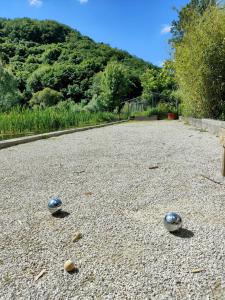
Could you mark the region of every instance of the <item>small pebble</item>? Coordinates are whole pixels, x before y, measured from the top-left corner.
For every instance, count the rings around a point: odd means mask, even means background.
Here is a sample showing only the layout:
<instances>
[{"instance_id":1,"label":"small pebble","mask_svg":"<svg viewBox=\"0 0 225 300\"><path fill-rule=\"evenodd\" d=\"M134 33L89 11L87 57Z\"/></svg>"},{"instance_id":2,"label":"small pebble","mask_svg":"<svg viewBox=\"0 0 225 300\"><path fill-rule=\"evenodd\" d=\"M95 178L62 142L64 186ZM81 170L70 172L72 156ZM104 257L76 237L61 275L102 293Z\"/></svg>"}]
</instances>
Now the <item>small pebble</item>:
<instances>
[{"instance_id":1,"label":"small pebble","mask_svg":"<svg viewBox=\"0 0 225 300\"><path fill-rule=\"evenodd\" d=\"M94 193L90 192L85 192L84 194L87 196L90 196Z\"/></svg>"},{"instance_id":2,"label":"small pebble","mask_svg":"<svg viewBox=\"0 0 225 300\"><path fill-rule=\"evenodd\" d=\"M76 242L82 238L82 233L80 232L76 232L72 238L72 241L75 242Z\"/></svg>"},{"instance_id":3,"label":"small pebble","mask_svg":"<svg viewBox=\"0 0 225 300\"><path fill-rule=\"evenodd\" d=\"M64 264L64 269L68 272L72 272L76 270L76 266L73 261L69 260L67 260Z\"/></svg>"}]
</instances>

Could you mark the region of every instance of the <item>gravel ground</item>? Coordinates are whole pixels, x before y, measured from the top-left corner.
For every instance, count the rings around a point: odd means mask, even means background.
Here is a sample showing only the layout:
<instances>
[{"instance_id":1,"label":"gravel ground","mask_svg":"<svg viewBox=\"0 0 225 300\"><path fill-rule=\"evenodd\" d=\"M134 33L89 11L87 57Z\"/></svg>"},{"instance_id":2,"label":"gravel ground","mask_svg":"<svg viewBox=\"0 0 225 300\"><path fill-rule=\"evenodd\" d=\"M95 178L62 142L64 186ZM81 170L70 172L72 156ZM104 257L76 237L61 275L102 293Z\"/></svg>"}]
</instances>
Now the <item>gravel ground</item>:
<instances>
[{"instance_id":1,"label":"gravel ground","mask_svg":"<svg viewBox=\"0 0 225 300\"><path fill-rule=\"evenodd\" d=\"M197 299L225 299L225 181L220 174L221 160L221 149L218 138L206 132L201 132L175 121L155 121L151 122L133 122L39 141L6 149L0 150L0 227L0 299L57 299ZM179 235L170 234L164 229L162 220L165 213L172 210L180 213L183 218L183 229ZM64 213L59 217L52 217L47 209L48 198L59 195L64 203ZM74 260L79 268L79 273L67 274L62 267L67 258ZM82 232L83 238L76 243L72 243L72 236L77 231ZM35 276L44 269L48 272L34 282ZM222 184L215 183L207 178L214 179Z\"/></svg>"}]
</instances>

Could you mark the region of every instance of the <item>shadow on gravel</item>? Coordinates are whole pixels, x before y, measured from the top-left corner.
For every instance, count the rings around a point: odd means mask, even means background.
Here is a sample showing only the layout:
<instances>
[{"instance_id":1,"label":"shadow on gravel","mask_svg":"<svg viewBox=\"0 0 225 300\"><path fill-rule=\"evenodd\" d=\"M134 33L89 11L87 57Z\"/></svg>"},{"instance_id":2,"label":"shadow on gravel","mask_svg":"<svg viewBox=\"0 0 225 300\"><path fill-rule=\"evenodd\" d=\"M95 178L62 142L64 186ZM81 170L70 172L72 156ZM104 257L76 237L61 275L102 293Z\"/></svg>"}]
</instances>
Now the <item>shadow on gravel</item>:
<instances>
[{"instance_id":1,"label":"shadow on gravel","mask_svg":"<svg viewBox=\"0 0 225 300\"><path fill-rule=\"evenodd\" d=\"M181 228L179 231L175 232L171 232L173 235L181 238L192 238L194 235L195 234L191 231L187 229Z\"/></svg>"},{"instance_id":2,"label":"shadow on gravel","mask_svg":"<svg viewBox=\"0 0 225 300\"><path fill-rule=\"evenodd\" d=\"M53 217L58 218L64 218L69 216L71 214L65 211L59 210L61 211L59 211L54 214L52 214Z\"/></svg>"},{"instance_id":3,"label":"shadow on gravel","mask_svg":"<svg viewBox=\"0 0 225 300\"><path fill-rule=\"evenodd\" d=\"M74 270L66 273L70 274L68 275L78 274L79 273L79 269L77 268Z\"/></svg>"}]
</instances>

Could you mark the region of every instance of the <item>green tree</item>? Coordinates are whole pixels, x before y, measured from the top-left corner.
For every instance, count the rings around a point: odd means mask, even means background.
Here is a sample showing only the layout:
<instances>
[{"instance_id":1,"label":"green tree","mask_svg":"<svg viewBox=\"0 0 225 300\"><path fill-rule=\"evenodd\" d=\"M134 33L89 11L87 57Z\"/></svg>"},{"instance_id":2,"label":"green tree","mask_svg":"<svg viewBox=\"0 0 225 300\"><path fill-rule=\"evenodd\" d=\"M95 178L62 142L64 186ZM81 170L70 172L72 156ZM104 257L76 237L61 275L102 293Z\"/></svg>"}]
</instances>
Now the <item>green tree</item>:
<instances>
[{"instance_id":1,"label":"green tree","mask_svg":"<svg viewBox=\"0 0 225 300\"><path fill-rule=\"evenodd\" d=\"M145 71L145 72L141 77L141 83L143 88L143 92L142 97L146 100L151 100L152 98L152 93L160 93L160 91L161 87L160 82L158 79L158 71L153 69L149 69Z\"/></svg>"},{"instance_id":2,"label":"green tree","mask_svg":"<svg viewBox=\"0 0 225 300\"><path fill-rule=\"evenodd\" d=\"M58 103L61 101L62 101L63 97L61 93L56 91L49 88L45 88L44 90L34 93L30 101L29 102L30 105L35 108L36 107L43 108L56 105Z\"/></svg>"},{"instance_id":3,"label":"green tree","mask_svg":"<svg viewBox=\"0 0 225 300\"><path fill-rule=\"evenodd\" d=\"M108 64L101 77L100 90L101 90L100 95L100 101L105 109L112 112L113 111L117 108L119 110L121 109L123 104L122 102L126 99L129 88L129 84L130 84L126 70L121 64L114 62Z\"/></svg>"},{"instance_id":4,"label":"green tree","mask_svg":"<svg viewBox=\"0 0 225 300\"><path fill-rule=\"evenodd\" d=\"M13 107L14 106L20 103L21 97L18 91L17 85L17 81L13 75L0 64L0 111L7 111Z\"/></svg>"},{"instance_id":5,"label":"green tree","mask_svg":"<svg viewBox=\"0 0 225 300\"><path fill-rule=\"evenodd\" d=\"M42 58L43 63L46 64L53 64L59 57L62 51L61 48L54 46L44 52Z\"/></svg>"},{"instance_id":6,"label":"green tree","mask_svg":"<svg viewBox=\"0 0 225 300\"><path fill-rule=\"evenodd\" d=\"M170 41L174 47L175 46L177 42L178 43L182 41L183 38L186 31L187 27L191 25L193 21L194 21L204 14L205 11L210 7L216 7L217 5L217 1L215 0L190 0L190 2L179 11L177 11L178 13L178 20L174 20L172 23L171 32L173 36L171 40Z\"/></svg>"},{"instance_id":7,"label":"green tree","mask_svg":"<svg viewBox=\"0 0 225 300\"><path fill-rule=\"evenodd\" d=\"M175 76L175 72L173 62L168 60L164 62L163 68L158 70L154 69L149 69L145 71L141 77L141 83L143 88L143 92L142 95L143 99L148 101L150 102L152 101L152 97L154 97L154 102L156 101L157 102L161 100L165 102L168 102L173 105L175 100L173 95L175 88L176 90Z\"/></svg>"},{"instance_id":8,"label":"green tree","mask_svg":"<svg viewBox=\"0 0 225 300\"><path fill-rule=\"evenodd\" d=\"M151 68L155 69L155 66L129 54L128 52L113 48L108 45L101 43L95 43L92 39L81 35L78 31L53 21L45 21L33 20L28 18L16 19L6 19L0 18L0 60L4 63L17 79L18 83L18 87L23 96L23 100L22 104L27 104L34 93L41 91L47 87L62 93L65 100L69 99L77 103L88 103L92 98L92 85L95 75L104 70L109 62L119 63L128 70L128 76L131 83L128 87L126 98L133 98L141 95L142 89L140 82L140 75L144 72L146 68Z\"/></svg>"},{"instance_id":9,"label":"green tree","mask_svg":"<svg viewBox=\"0 0 225 300\"><path fill-rule=\"evenodd\" d=\"M179 93L182 99L183 112L185 115L189 115L197 117L205 117L224 118L225 106L225 10L214 7L209 7L201 17L189 26L181 43L176 46L175 61L176 76L179 87Z\"/></svg>"}]
</instances>

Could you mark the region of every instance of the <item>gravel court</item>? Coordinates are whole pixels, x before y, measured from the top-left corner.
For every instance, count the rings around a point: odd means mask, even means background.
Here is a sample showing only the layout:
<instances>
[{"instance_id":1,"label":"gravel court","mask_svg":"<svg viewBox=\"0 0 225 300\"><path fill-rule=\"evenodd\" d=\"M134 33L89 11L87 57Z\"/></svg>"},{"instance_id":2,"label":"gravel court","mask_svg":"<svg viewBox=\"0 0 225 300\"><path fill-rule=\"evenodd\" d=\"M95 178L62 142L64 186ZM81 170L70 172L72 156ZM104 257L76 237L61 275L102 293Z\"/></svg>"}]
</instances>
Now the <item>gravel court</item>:
<instances>
[{"instance_id":1,"label":"gravel court","mask_svg":"<svg viewBox=\"0 0 225 300\"><path fill-rule=\"evenodd\" d=\"M0 299L161 299L225 299L225 217L224 207L225 181L220 174L221 162L221 149L218 138L206 132L201 132L177 121L155 121L151 122L133 122L81 132L22 145L6 149L0 150L0 204ZM165 213L175 209L183 218L184 235L180 236L172 235L165 231L162 220ZM53 218L47 210L48 198L59 195L64 203L65 218ZM78 274L68 274L63 269L63 264L68 259L73 259L79 268ZM76 243L72 243L72 236L77 231L82 232L83 238ZM48 272L35 282L34 277L44 268ZM221 185L215 183L202 176L206 176L221 183ZM150 168L158 165L157 169Z\"/></svg>"}]
</instances>

